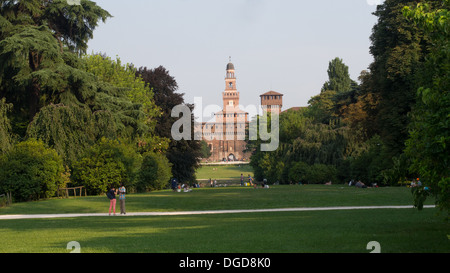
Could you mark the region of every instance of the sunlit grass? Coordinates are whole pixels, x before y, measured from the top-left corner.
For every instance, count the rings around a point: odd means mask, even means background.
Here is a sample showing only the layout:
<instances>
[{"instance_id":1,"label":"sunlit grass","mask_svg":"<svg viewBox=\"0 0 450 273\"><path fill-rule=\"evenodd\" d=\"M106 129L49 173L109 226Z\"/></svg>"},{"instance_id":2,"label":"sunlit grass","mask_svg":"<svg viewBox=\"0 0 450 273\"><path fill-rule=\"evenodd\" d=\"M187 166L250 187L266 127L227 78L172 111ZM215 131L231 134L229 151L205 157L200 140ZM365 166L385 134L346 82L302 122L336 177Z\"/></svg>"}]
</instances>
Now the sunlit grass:
<instances>
[{"instance_id":1,"label":"sunlit grass","mask_svg":"<svg viewBox=\"0 0 450 273\"><path fill-rule=\"evenodd\" d=\"M246 187L200 188L188 193L167 190L142 194L128 194L126 201L127 212L152 212L175 211L239 209L251 209L309 207L354 206L411 205L413 201L410 189L406 188L396 187L361 189L344 185L334 185L330 186L320 185L294 185L290 186L273 186L268 189ZM109 210L109 201L106 196L93 196L91 197L72 197L68 199L53 199L35 202L17 203L10 207L0 209L0 214L46 214L69 213L103 213ZM426 204L433 204L431 198Z\"/></svg>"},{"instance_id":2,"label":"sunlit grass","mask_svg":"<svg viewBox=\"0 0 450 273\"><path fill-rule=\"evenodd\" d=\"M450 225L437 215L438 209L427 209L420 211L413 209L378 209L373 210L286 212L169 216L138 217L134 216L87 217L56 219L0 220L0 231L2 238L0 252L67 253L67 242L79 241L83 253L133 252L166 253L209 253L272 252L279 253L318 252L368 252L366 246L369 241L379 241L383 252L450 252ZM278 186L267 189L259 189L235 187L194 189L191 193L164 191L142 194L131 194L127 196L127 212L213 210L344 206L412 205L411 191L406 188L385 188L359 189L342 185L325 186L321 185L291 186ZM0 208L0 214L28 214L98 212L107 212L110 204L105 196L47 200L14 204L11 208Z\"/></svg>"},{"instance_id":3,"label":"sunlit grass","mask_svg":"<svg viewBox=\"0 0 450 273\"><path fill-rule=\"evenodd\" d=\"M197 170L196 174L198 179L212 179L212 180L216 179L223 180L230 179L240 181L241 173L247 182L248 175L253 176L253 170L251 166L247 164L248 165L206 165L202 166Z\"/></svg>"},{"instance_id":4,"label":"sunlit grass","mask_svg":"<svg viewBox=\"0 0 450 273\"><path fill-rule=\"evenodd\" d=\"M93 217L60 219L6 220L1 222L2 241L0 252L15 252L65 253L70 252L66 248L68 241L79 241L82 253L127 252L172 253L182 252L187 253L265 253L330 252L334 253L349 252L367 253L366 246L369 241L377 241L381 244L382 252L450 252L450 244L447 238L449 224L435 215L435 209L427 209L421 212L412 209L408 210L333 211L311 212L290 212L214 215L179 216L165 217Z\"/></svg>"}]
</instances>

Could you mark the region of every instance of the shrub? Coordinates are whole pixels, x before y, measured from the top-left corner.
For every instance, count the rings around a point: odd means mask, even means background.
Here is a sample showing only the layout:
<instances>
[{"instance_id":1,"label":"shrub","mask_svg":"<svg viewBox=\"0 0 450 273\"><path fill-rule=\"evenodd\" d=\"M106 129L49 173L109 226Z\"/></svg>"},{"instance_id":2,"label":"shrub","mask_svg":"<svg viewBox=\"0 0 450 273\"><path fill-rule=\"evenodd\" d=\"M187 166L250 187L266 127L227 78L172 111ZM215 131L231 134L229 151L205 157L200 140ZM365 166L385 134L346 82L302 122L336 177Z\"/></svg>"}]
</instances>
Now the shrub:
<instances>
[{"instance_id":1,"label":"shrub","mask_svg":"<svg viewBox=\"0 0 450 273\"><path fill-rule=\"evenodd\" d=\"M310 168L305 179L310 183L312 184L316 184L325 183L330 181L332 182L336 182L336 175L337 171L335 167L331 165L319 164L315 164L310 167Z\"/></svg>"},{"instance_id":2,"label":"shrub","mask_svg":"<svg viewBox=\"0 0 450 273\"><path fill-rule=\"evenodd\" d=\"M299 162L294 162L289 170L289 174L288 175L289 181L294 182L292 183L305 182L305 178L307 175L308 169L311 167L306 163L301 161Z\"/></svg>"},{"instance_id":3,"label":"shrub","mask_svg":"<svg viewBox=\"0 0 450 273\"><path fill-rule=\"evenodd\" d=\"M48 198L54 196L58 187L64 185L63 176L64 168L62 158L52 149L46 148L43 142L34 139L30 139L14 146L11 152L4 155L0 158L0 192L11 192L15 201L22 201L37 200L40 198Z\"/></svg>"},{"instance_id":4,"label":"shrub","mask_svg":"<svg viewBox=\"0 0 450 273\"><path fill-rule=\"evenodd\" d=\"M171 176L172 176L171 167L172 166L164 155L155 153L146 153L143 159L139 175L137 186L138 191L142 192L145 191L159 190L163 189L167 186Z\"/></svg>"},{"instance_id":5,"label":"shrub","mask_svg":"<svg viewBox=\"0 0 450 273\"><path fill-rule=\"evenodd\" d=\"M293 163L289 171L288 176L290 181L295 183L299 182L315 184L325 183L331 181L337 182L336 176L337 177L337 168L331 165L319 164L310 165L302 161Z\"/></svg>"},{"instance_id":6,"label":"shrub","mask_svg":"<svg viewBox=\"0 0 450 273\"><path fill-rule=\"evenodd\" d=\"M131 190L134 186L136 175L140 165L140 155L132 148L128 145L119 141L102 138L99 142L90 148L85 156L73 164L72 169L72 181L74 185L86 187L88 193L96 195L106 192L109 187L117 187L122 183Z\"/></svg>"}]
</instances>

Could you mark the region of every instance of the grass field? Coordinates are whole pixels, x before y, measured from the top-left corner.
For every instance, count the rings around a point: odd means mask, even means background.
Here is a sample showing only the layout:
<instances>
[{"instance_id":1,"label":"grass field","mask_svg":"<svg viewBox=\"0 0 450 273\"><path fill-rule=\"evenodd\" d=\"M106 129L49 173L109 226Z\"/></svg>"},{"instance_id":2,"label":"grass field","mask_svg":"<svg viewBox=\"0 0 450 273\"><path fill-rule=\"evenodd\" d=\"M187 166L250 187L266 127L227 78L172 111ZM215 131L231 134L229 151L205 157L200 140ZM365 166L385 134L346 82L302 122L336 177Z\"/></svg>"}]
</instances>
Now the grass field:
<instances>
[{"instance_id":1,"label":"grass field","mask_svg":"<svg viewBox=\"0 0 450 273\"><path fill-rule=\"evenodd\" d=\"M253 170L251 166L247 164L241 165L204 165L200 167L197 171L197 179L210 179L227 180L232 180L239 181L242 173L246 179L250 174L253 178Z\"/></svg>"},{"instance_id":2,"label":"grass field","mask_svg":"<svg viewBox=\"0 0 450 273\"><path fill-rule=\"evenodd\" d=\"M436 208L419 211L412 209L380 209L375 210L287 212L272 212L235 214L132 217L89 217L54 219L0 220L0 230L2 237L0 252L53 253L67 253L66 244L71 241L79 242L83 253L115 252L180 253L297 253L305 252L368 253L367 242L379 241L383 253L428 252L450 252L450 227L437 212ZM405 188L381 188L365 189L336 185L331 186L315 185L297 186L275 186L268 189L259 189L235 187L194 189L191 193L177 193L170 191L128 195L127 206L128 212L153 211L173 211L305 207L341 206L411 205L411 192ZM15 204L11 207L0 209L0 215L13 214L107 212L109 202L105 196L62 199L53 199L44 201Z\"/></svg>"}]
</instances>

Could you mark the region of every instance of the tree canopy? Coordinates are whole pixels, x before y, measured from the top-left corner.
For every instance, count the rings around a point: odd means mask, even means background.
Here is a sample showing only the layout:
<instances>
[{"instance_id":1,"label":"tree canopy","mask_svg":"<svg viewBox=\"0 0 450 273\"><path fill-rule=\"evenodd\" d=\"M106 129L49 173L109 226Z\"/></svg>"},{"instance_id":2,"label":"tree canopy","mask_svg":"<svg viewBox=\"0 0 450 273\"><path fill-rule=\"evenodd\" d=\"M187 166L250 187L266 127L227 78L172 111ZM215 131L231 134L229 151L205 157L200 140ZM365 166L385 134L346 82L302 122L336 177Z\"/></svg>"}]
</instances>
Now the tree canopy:
<instances>
[{"instance_id":1,"label":"tree canopy","mask_svg":"<svg viewBox=\"0 0 450 273\"><path fill-rule=\"evenodd\" d=\"M251 161L257 179L268 178L271 182L290 183L323 183L329 180L344 182L351 180L361 180L368 185L398 185L419 178L423 186L413 188L415 205L420 208L428 195L435 195L439 207L448 211L450 207L449 157L450 153L449 118L450 109L449 86L450 55L449 44L449 1L423 1L387 0L379 6L374 14L379 19L372 31L370 52L375 59L367 71L362 71L357 84L348 75L348 68L340 57L330 61L328 69L329 78L318 95L311 98L309 106L297 111L282 112L280 119L280 148L274 152L263 152L258 149L259 140L249 142L248 147L254 149Z\"/></svg>"}]
</instances>

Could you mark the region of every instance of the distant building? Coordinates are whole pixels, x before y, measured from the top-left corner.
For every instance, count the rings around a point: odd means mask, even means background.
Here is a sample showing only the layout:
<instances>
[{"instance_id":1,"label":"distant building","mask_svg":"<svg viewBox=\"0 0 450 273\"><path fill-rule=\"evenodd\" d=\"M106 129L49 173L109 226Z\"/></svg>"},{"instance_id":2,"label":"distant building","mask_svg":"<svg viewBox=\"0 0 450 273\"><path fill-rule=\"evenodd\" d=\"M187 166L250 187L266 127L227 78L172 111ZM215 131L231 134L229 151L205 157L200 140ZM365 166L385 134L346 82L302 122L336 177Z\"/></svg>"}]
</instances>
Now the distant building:
<instances>
[{"instance_id":1,"label":"distant building","mask_svg":"<svg viewBox=\"0 0 450 273\"><path fill-rule=\"evenodd\" d=\"M212 155L206 160L211 161L229 161L248 160L251 154L243 151L246 149L245 134L249 124L248 119L248 113L240 109L239 106L240 93L237 91L235 71L234 65L231 62L227 64L225 82L225 90L222 94L223 106L223 110L219 112L215 113L215 122L202 123L203 134L203 138L207 143Z\"/></svg>"},{"instance_id":2,"label":"distant building","mask_svg":"<svg viewBox=\"0 0 450 273\"><path fill-rule=\"evenodd\" d=\"M203 141L206 141L211 153L211 157L203 160L211 162L224 161L240 161L244 160L248 161L252 152L245 152L246 148L246 144L245 140L246 134L246 130L249 126L248 113L239 108L240 93L237 90L235 68L233 63L229 62L226 67L225 86L225 91L222 93L223 107L222 111L215 113L215 122L202 122ZM282 99L283 95L274 91L270 91L261 95L261 104L264 110L270 112L276 111L281 114L282 104Z\"/></svg>"},{"instance_id":3,"label":"distant building","mask_svg":"<svg viewBox=\"0 0 450 273\"><path fill-rule=\"evenodd\" d=\"M279 114L281 113L281 111L283 104L283 94L274 91L270 91L260 95L261 101L261 105L263 109L263 111L271 113L271 112L275 112Z\"/></svg>"}]
</instances>

